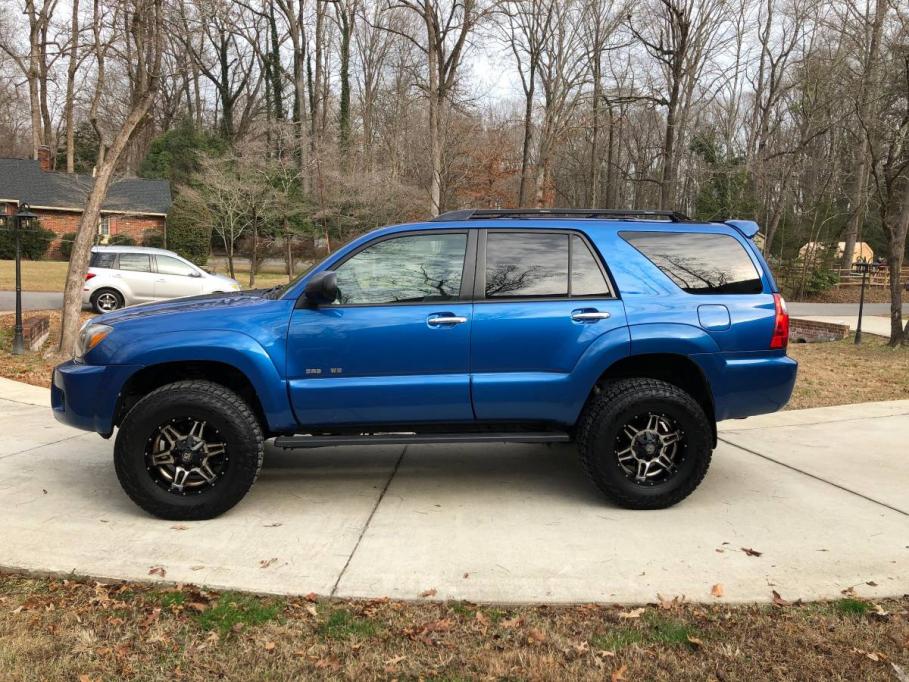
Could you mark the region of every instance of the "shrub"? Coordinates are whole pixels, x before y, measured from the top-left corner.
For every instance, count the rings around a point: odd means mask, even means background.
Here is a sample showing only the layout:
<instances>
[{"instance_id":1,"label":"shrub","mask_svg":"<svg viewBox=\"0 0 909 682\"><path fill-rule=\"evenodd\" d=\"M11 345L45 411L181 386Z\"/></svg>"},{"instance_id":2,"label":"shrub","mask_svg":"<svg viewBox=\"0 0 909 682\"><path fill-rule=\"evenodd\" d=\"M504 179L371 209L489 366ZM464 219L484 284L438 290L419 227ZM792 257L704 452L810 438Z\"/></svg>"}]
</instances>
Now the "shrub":
<instances>
[{"instance_id":1,"label":"shrub","mask_svg":"<svg viewBox=\"0 0 909 682\"><path fill-rule=\"evenodd\" d=\"M164 248L165 244L164 236L160 230L152 229L148 229L143 232L142 240L141 244L146 247Z\"/></svg>"},{"instance_id":2,"label":"shrub","mask_svg":"<svg viewBox=\"0 0 909 682\"><path fill-rule=\"evenodd\" d=\"M77 235L77 232L69 232L62 235L61 239L60 250L63 258L68 261L70 258L72 251L73 243Z\"/></svg>"},{"instance_id":3,"label":"shrub","mask_svg":"<svg viewBox=\"0 0 909 682\"><path fill-rule=\"evenodd\" d=\"M122 234L116 234L109 237L106 244L112 246L136 246L136 241L128 235Z\"/></svg>"},{"instance_id":4,"label":"shrub","mask_svg":"<svg viewBox=\"0 0 909 682\"><path fill-rule=\"evenodd\" d=\"M816 268L809 273L805 286L805 292L809 295L815 295L827 290L839 282L839 277L837 273L831 270L824 268Z\"/></svg>"},{"instance_id":5,"label":"shrub","mask_svg":"<svg viewBox=\"0 0 909 682\"><path fill-rule=\"evenodd\" d=\"M20 236L20 252L23 259L38 260L44 257L51 243L56 237L55 232L42 228L39 223L37 228L21 231ZM13 229L2 229L0 233L0 259L15 259L15 233Z\"/></svg>"},{"instance_id":6,"label":"shrub","mask_svg":"<svg viewBox=\"0 0 909 682\"><path fill-rule=\"evenodd\" d=\"M201 266L207 262L210 251L212 228L210 214L203 203L186 194L182 194L177 196L172 205L168 216L167 229L166 247L194 263Z\"/></svg>"}]
</instances>

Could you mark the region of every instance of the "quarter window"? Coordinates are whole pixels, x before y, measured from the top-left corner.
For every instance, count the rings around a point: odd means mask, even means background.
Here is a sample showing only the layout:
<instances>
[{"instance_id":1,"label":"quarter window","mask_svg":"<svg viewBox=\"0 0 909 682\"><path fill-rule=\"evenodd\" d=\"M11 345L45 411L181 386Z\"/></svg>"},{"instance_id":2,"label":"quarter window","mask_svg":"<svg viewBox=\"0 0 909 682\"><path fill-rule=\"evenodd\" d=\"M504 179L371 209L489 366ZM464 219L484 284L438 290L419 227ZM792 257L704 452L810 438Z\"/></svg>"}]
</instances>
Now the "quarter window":
<instances>
[{"instance_id":1,"label":"quarter window","mask_svg":"<svg viewBox=\"0 0 909 682\"><path fill-rule=\"evenodd\" d=\"M117 254L109 252L97 252L92 252L90 263L91 267L112 269L116 267Z\"/></svg>"},{"instance_id":2,"label":"quarter window","mask_svg":"<svg viewBox=\"0 0 909 682\"><path fill-rule=\"evenodd\" d=\"M621 232L621 236L656 266L684 291L693 294L750 294L763 292L763 286L760 275L750 257L740 243L730 235L699 233L669 232Z\"/></svg>"},{"instance_id":3,"label":"quarter window","mask_svg":"<svg viewBox=\"0 0 909 682\"><path fill-rule=\"evenodd\" d=\"M192 267L180 260L169 256L161 255L156 255L158 273L161 274L187 276L195 275L195 271Z\"/></svg>"},{"instance_id":4,"label":"quarter window","mask_svg":"<svg viewBox=\"0 0 909 682\"><path fill-rule=\"evenodd\" d=\"M609 290L603 274L595 257L584 240L575 234L571 240L571 296L591 296L595 295L608 296Z\"/></svg>"},{"instance_id":5,"label":"quarter window","mask_svg":"<svg viewBox=\"0 0 909 682\"><path fill-rule=\"evenodd\" d=\"M147 272L151 272L149 256L144 254L132 253L121 253L119 256L119 269L128 271Z\"/></svg>"},{"instance_id":6,"label":"quarter window","mask_svg":"<svg viewBox=\"0 0 909 682\"><path fill-rule=\"evenodd\" d=\"M384 240L362 250L337 268L338 303L356 305L449 301L459 299L467 240L466 233L441 233L439 234L413 235Z\"/></svg>"}]
</instances>

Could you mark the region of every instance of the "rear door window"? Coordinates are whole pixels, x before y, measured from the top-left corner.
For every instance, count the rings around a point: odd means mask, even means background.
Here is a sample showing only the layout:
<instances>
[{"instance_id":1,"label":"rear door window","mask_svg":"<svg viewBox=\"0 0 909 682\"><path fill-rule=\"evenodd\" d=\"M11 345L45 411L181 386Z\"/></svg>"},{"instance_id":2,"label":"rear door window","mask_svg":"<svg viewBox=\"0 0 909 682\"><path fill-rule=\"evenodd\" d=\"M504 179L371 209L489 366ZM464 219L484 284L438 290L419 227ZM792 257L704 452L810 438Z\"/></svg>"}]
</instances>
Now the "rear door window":
<instances>
[{"instance_id":1,"label":"rear door window","mask_svg":"<svg viewBox=\"0 0 909 682\"><path fill-rule=\"evenodd\" d=\"M486 240L485 283L485 295L486 299L507 298L548 298L592 296L609 297L611 293L599 261L583 238L575 234L540 232L529 233L488 231Z\"/></svg>"},{"instance_id":2,"label":"rear door window","mask_svg":"<svg viewBox=\"0 0 909 682\"><path fill-rule=\"evenodd\" d=\"M131 253L121 253L119 256L119 270L142 272L151 272L150 261L149 256L145 254Z\"/></svg>"},{"instance_id":3,"label":"rear door window","mask_svg":"<svg viewBox=\"0 0 909 682\"><path fill-rule=\"evenodd\" d=\"M738 241L729 235L679 232L621 232L620 236L646 257L684 291L693 294L755 294L764 291L760 275L749 255Z\"/></svg>"},{"instance_id":4,"label":"rear door window","mask_svg":"<svg viewBox=\"0 0 909 682\"><path fill-rule=\"evenodd\" d=\"M539 297L564 297L568 295L569 235L545 233L503 233L489 232L486 243L486 268L485 291L486 298Z\"/></svg>"}]
</instances>

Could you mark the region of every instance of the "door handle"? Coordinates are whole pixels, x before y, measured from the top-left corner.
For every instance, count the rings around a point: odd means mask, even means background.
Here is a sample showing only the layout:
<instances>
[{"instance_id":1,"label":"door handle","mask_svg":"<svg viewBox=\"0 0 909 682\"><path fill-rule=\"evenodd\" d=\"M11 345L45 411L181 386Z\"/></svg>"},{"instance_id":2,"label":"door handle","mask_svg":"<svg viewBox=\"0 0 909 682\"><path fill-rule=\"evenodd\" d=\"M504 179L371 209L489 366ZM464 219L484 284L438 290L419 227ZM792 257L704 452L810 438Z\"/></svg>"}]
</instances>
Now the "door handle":
<instances>
[{"instance_id":1,"label":"door handle","mask_svg":"<svg viewBox=\"0 0 909 682\"><path fill-rule=\"evenodd\" d=\"M440 316L438 317L431 317L427 319L427 324L434 326L452 326L466 322L468 318L460 316Z\"/></svg>"},{"instance_id":2,"label":"door handle","mask_svg":"<svg viewBox=\"0 0 909 682\"><path fill-rule=\"evenodd\" d=\"M571 313L571 318L576 321L594 321L611 318L610 312L601 311L576 311Z\"/></svg>"}]
</instances>

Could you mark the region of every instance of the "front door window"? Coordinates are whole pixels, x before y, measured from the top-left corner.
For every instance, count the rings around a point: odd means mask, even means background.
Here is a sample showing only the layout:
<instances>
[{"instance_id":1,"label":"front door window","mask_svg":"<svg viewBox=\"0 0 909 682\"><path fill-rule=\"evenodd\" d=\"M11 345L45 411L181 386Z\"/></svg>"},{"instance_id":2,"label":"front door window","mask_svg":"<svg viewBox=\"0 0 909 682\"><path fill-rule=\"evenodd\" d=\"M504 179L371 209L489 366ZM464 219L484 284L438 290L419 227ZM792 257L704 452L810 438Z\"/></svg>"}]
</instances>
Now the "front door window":
<instances>
[{"instance_id":1,"label":"front door window","mask_svg":"<svg viewBox=\"0 0 909 682\"><path fill-rule=\"evenodd\" d=\"M339 294L336 305L373 305L453 301L459 298L468 235L461 233L442 233L438 234L415 235L386 239L364 249L345 262L336 269Z\"/></svg>"}]
</instances>

